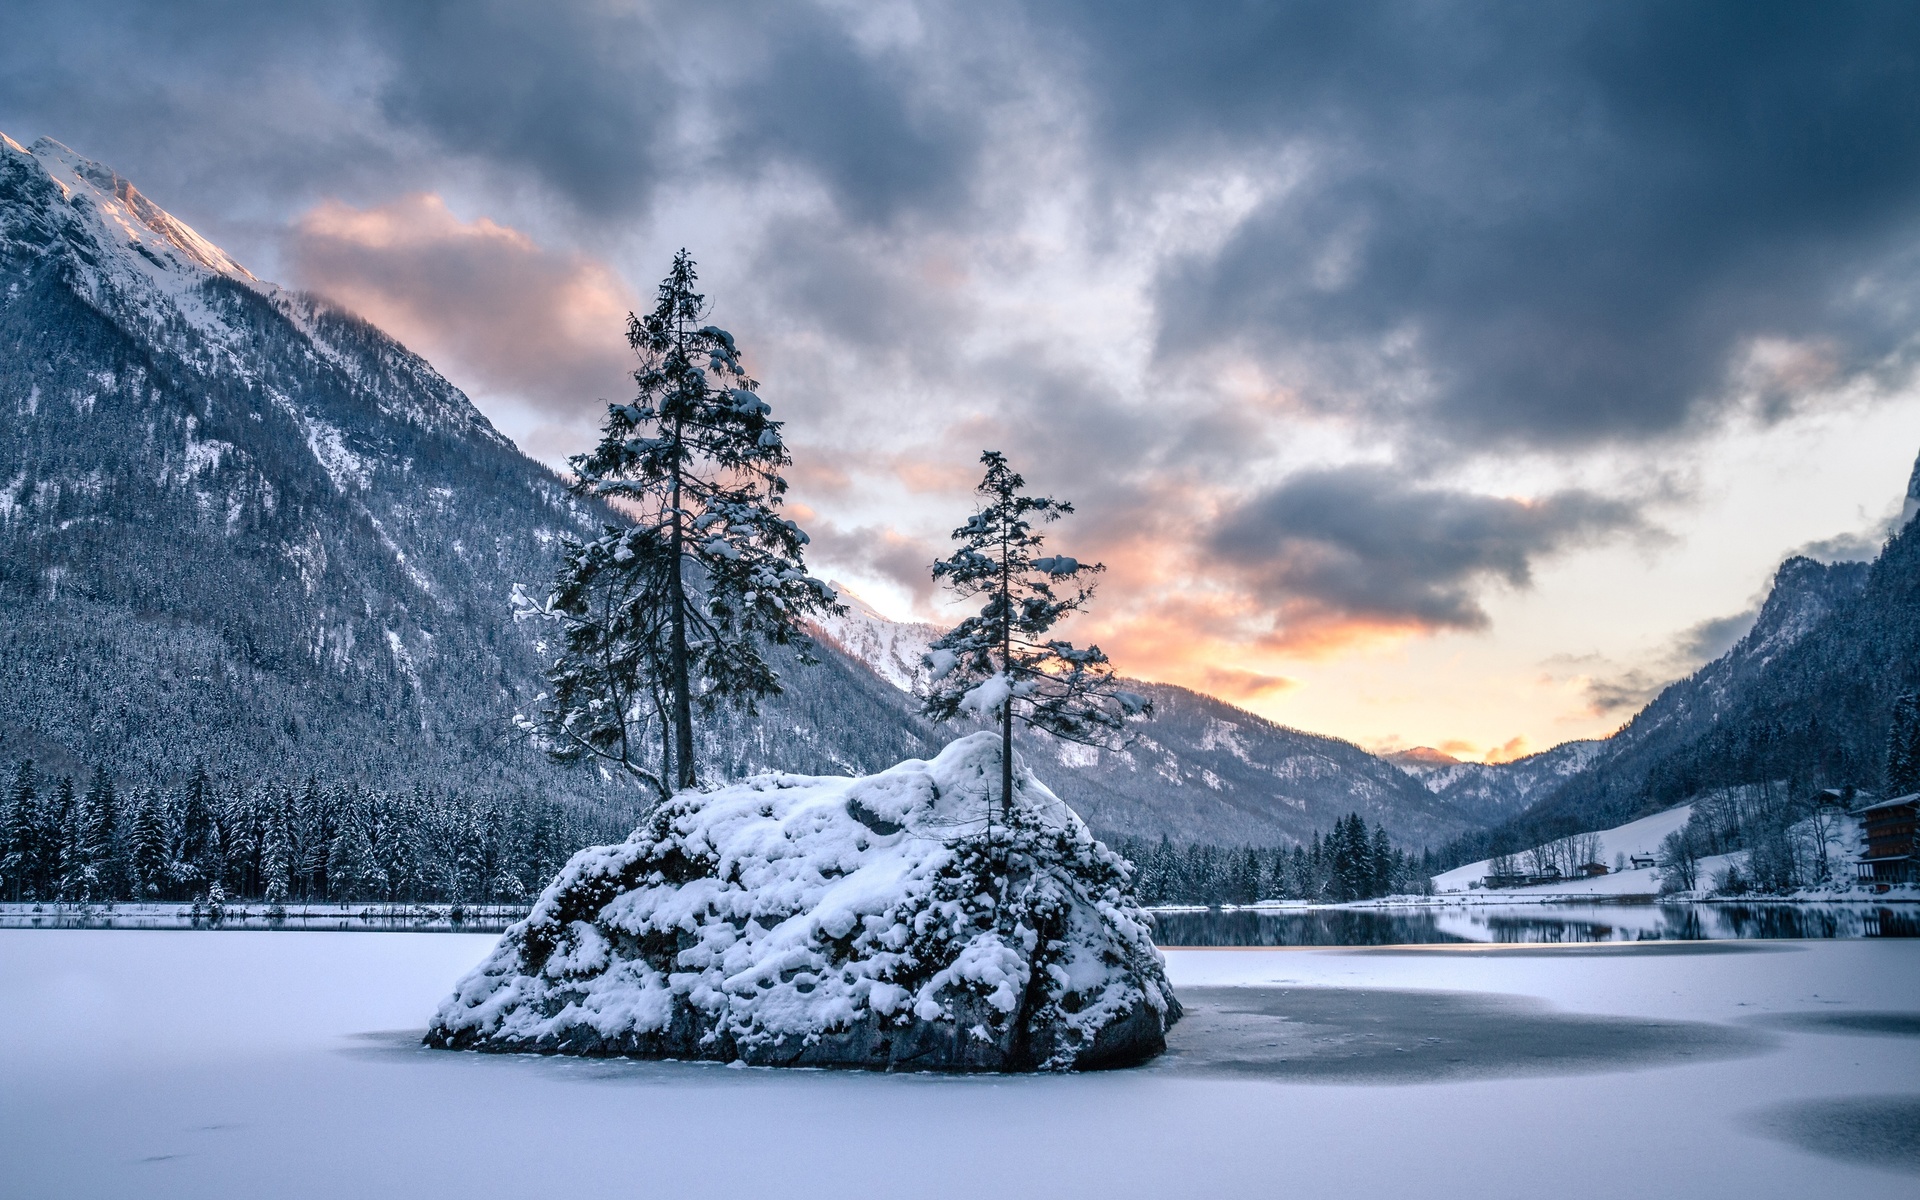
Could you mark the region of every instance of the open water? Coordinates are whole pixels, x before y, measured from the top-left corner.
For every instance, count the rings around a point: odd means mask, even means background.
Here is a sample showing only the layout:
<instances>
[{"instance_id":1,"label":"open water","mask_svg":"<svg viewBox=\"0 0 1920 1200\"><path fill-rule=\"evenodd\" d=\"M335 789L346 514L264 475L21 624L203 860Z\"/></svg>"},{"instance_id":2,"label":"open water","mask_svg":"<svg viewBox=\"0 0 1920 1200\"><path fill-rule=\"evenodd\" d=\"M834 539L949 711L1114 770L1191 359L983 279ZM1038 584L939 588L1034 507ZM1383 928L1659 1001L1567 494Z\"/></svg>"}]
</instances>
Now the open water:
<instances>
[{"instance_id":1,"label":"open water","mask_svg":"<svg viewBox=\"0 0 1920 1200\"><path fill-rule=\"evenodd\" d=\"M1920 904L1766 902L1696 903L1449 905L1434 907L1188 910L1155 913L1155 940L1163 946L1204 947L1265 946L1359 946L1461 943L1584 943L1737 939L1816 939L1920 936Z\"/></svg>"}]
</instances>

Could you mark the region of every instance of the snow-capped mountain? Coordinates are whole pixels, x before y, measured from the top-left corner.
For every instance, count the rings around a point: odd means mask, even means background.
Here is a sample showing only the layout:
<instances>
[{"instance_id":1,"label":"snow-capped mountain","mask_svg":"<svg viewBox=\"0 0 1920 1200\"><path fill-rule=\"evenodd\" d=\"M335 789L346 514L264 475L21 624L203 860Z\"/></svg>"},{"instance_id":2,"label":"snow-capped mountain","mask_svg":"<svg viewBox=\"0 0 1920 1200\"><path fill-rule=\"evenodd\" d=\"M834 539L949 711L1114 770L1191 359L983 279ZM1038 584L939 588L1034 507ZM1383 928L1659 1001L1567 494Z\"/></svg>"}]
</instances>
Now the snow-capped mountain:
<instances>
[{"instance_id":1,"label":"snow-capped mountain","mask_svg":"<svg viewBox=\"0 0 1920 1200\"><path fill-rule=\"evenodd\" d=\"M1466 813L1488 822L1498 822L1522 811L1558 785L1585 769L1604 750L1605 740L1595 739L1568 742L1535 754L1501 763L1465 762L1425 746L1384 756L1387 760Z\"/></svg>"},{"instance_id":2,"label":"snow-capped mountain","mask_svg":"<svg viewBox=\"0 0 1920 1200\"><path fill-rule=\"evenodd\" d=\"M612 518L573 499L550 472L520 453L431 365L351 313L260 280L110 170L46 139L25 147L8 138L0 144L0 668L0 751L64 771L101 765L134 778L177 778L202 761L216 772L295 780L307 777L605 797L610 789L590 772L557 769L512 732L508 718L540 688L541 629L510 620L511 587L549 579L557 539ZM718 772L776 764L799 770L877 768L934 747L895 693L851 660L831 655L801 690L764 708L758 720L724 723L702 750Z\"/></svg>"},{"instance_id":3,"label":"snow-capped mountain","mask_svg":"<svg viewBox=\"0 0 1920 1200\"><path fill-rule=\"evenodd\" d=\"M1037 735L1023 736L1025 753L1037 758L1036 769L1096 830L1109 834L1231 844L1285 844L1331 828L1333 821L1354 811L1382 824L1404 845L1434 844L1478 824L1443 797L1433 795L1386 762L1349 743L1288 729L1205 695L1174 686L1134 681L1127 686L1153 699L1156 718L1133 728L1133 743L1119 752L1101 751ZM935 625L891 621L841 586L848 615L822 623L822 633L906 695L925 679L921 656L943 631Z\"/></svg>"},{"instance_id":4,"label":"snow-capped mountain","mask_svg":"<svg viewBox=\"0 0 1920 1200\"><path fill-rule=\"evenodd\" d=\"M846 611L843 615L827 617L816 623L820 633L876 672L892 686L904 692L917 692L926 681L927 669L922 660L934 640L944 632L933 624L895 621L878 612L844 585L837 582L831 583Z\"/></svg>"}]
</instances>

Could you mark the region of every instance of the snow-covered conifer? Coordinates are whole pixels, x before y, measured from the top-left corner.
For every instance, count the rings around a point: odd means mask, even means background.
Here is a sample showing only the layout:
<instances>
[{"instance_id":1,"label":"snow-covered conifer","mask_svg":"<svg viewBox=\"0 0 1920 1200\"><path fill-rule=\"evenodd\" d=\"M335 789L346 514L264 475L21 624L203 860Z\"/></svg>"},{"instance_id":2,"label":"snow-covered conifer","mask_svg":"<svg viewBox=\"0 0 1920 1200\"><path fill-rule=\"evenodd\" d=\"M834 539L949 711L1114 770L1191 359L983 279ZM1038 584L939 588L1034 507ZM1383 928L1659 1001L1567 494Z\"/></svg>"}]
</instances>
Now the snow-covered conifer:
<instances>
[{"instance_id":1,"label":"snow-covered conifer","mask_svg":"<svg viewBox=\"0 0 1920 1200\"><path fill-rule=\"evenodd\" d=\"M203 762L197 766L184 791L181 801L181 840L178 874L182 882L202 884L215 876L215 861L218 855L218 832L213 803L213 786Z\"/></svg>"},{"instance_id":2,"label":"snow-covered conifer","mask_svg":"<svg viewBox=\"0 0 1920 1200\"><path fill-rule=\"evenodd\" d=\"M37 780L31 760L21 760L0 811L0 894L17 901L29 892L35 856L37 827Z\"/></svg>"},{"instance_id":3,"label":"snow-covered conifer","mask_svg":"<svg viewBox=\"0 0 1920 1200\"><path fill-rule=\"evenodd\" d=\"M1895 797L1920 791L1920 695L1906 694L1897 698L1893 707L1885 774L1885 788L1888 796Z\"/></svg>"},{"instance_id":4,"label":"snow-covered conifer","mask_svg":"<svg viewBox=\"0 0 1920 1200\"><path fill-rule=\"evenodd\" d=\"M171 840L164 804L157 790L146 786L137 795L129 838L129 874L134 893L140 899L155 899L170 883L168 867L171 861Z\"/></svg>"},{"instance_id":5,"label":"snow-covered conifer","mask_svg":"<svg viewBox=\"0 0 1920 1200\"><path fill-rule=\"evenodd\" d=\"M640 359L635 400L610 406L599 447L572 460L575 492L611 501L632 518L631 526L608 526L597 540L569 543L547 601L522 608L565 624L565 650L549 671L550 686L537 715L522 722L549 752L561 758L593 757L613 762L665 793L696 784L692 711L730 701L747 706L782 689L763 652L767 643L806 645L801 618L839 611L832 590L804 571L805 534L779 511L787 486L780 472L791 460L769 406L756 394L732 334L709 324L693 261L684 249L675 258L650 315L630 317L628 341Z\"/></svg>"},{"instance_id":6,"label":"snow-covered conifer","mask_svg":"<svg viewBox=\"0 0 1920 1200\"><path fill-rule=\"evenodd\" d=\"M262 896L269 905L282 906L288 897L292 870L292 850L290 832L290 798L273 797L274 802L265 814L261 856Z\"/></svg>"},{"instance_id":7,"label":"snow-covered conifer","mask_svg":"<svg viewBox=\"0 0 1920 1200\"><path fill-rule=\"evenodd\" d=\"M976 491L981 507L952 537L960 547L951 557L933 563L932 575L963 599L984 598L984 606L933 643L924 659L932 677L923 711L935 720L946 721L971 712L1000 725L1002 750L1000 799L1004 816L1013 786L1012 738L1015 719L1065 740L1093 746L1114 743L1129 718L1151 715L1151 703L1145 697L1117 688L1107 656L1095 645L1082 649L1048 634L1062 618L1083 608L1093 593L1093 579L1105 566L1058 554L1040 555L1044 539L1034 526L1073 513L1071 503L1021 494L1025 482L1000 452L986 451L980 459L987 469Z\"/></svg>"},{"instance_id":8,"label":"snow-covered conifer","mask_svg":"<svg viewBox=\"0 0 1920 1200\"><path fill-rule=\"evenodd\" d=\"M364 897L376 871L373 859L373 850L362 820L351 814L342 822L329 855L329 881L336 898L345 901Z\"/></svg>"}]
</instances>

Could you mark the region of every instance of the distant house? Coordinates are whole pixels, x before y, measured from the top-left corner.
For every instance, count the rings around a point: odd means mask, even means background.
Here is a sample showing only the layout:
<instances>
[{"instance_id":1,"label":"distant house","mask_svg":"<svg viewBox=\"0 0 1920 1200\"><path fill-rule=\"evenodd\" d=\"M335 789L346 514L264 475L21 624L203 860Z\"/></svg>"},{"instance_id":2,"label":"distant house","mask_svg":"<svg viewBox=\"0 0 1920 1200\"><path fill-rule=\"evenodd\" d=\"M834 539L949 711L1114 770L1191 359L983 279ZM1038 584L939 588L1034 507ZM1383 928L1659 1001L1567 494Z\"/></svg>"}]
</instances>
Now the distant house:
<instances>
[{"instance_id":1,"label":"distant house","mask_svg":"<svg viewBox=\"0 0 1920 1200\"><path fill-rule=\"evenodd\" d=\"M1564 878L1556 868L1549 866L1541 873L1490 873L1483 878L1481 885L1488 889L1514 888L1545 885L1563 882Z\"/></svg>"},{"instance_id":2,"label":"distant house","mask_svg":"<svg viewBox=\"0 0 1920 1200\"><path fill-rule=\"evenodd\" d=\"M1635 855L1630 858L1631 869L1645 869L1657 866L1657 855Z\"/></svg>"},{"instance_id":3,"label":"distant house","mask_svg":"<svg viewBox=\"0 0 1920 1200\"><path fill-rule=\"evenodd\" d=\"M1857 878L1864 883L1883 884L1920 882L1920 792L1870 804L1853 812L1862 823L1867 850L1856 863Z\"/></svg>"},{"instance_id":4,"label":"distant house","mask_svg":"<svg viewBox=\"0 0 1920 1200\"><path fill-rule=\"evenodd\" d=\"M1817 808L1839 808L1850 812L1873 802L1876 798L1872 792L1849 785L1842 787L1832 787L1819 790L1809 798L1812 805Z\"/></svg>"},{"instance_id":5,"label":"distant house","mask_svg":"<svg viewBox=\"0 0 1920 1200\"><path fill-rule=\"evenodd\" d=\"M1576 868L1575 875L1590 878L1603 876L1609 873L1609 869L1604 863L1590 862Z\"/></svg>"}]
</instances>

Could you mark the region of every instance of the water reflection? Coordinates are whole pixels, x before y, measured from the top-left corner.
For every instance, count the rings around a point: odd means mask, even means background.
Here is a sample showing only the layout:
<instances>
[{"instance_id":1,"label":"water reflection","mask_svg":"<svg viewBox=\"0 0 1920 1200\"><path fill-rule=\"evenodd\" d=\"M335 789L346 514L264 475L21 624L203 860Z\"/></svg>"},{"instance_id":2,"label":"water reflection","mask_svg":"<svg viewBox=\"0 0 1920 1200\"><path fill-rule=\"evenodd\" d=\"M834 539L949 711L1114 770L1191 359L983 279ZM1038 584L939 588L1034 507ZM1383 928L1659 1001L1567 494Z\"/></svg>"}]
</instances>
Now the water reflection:
<instances>
[{"instance_id":1,"label":"water reflection","mask_svg":"<svg viewBox=\"0 0 1920 1200\"><path fill-rule=\"evenodd\" d=\"M1822 939L1876 937L1920 937L1920 905L1801 904L1756 902L1736 904L1481 905L1391 909L1259 909L1156 912L1155 939L1162 946L1356 946L1458 943L1585 943L1743 939Z\"/></svg>"},{"instance_id":2,"label":"water reflection","mask_svg":"<svg viewBox=\"0 0 1920 1200\"><path fill-rule=\"evenodd\" d=\"M82 929L205 930L500 933L527 914L525 905L461 905L297 906L278 911L261 906L234 905L216 915L182 906L145 904L88 905L47 903L0 905L0 929Z\"/></svg>"},{"instance_id":3,"label":"water reflection","mask_svg":"<svg viewBox=\"0 0 1920 1200\"><path fill-rule=\"evenodd\" d=\"M1920 938L1920 905L1812 904L1746 902L1735 904L1587 904L1450 905L1391 909L1254 909L1156 912L1155 939L1162 946L1374 946L1457 943L1586 943L1743 939ZM179 905L0 905L0 929L280 930L499 933L526 914L524 906L384 906L291 908L279 916L259 906L229 908L217 921Z\"/></svg>"}]
</instances>

